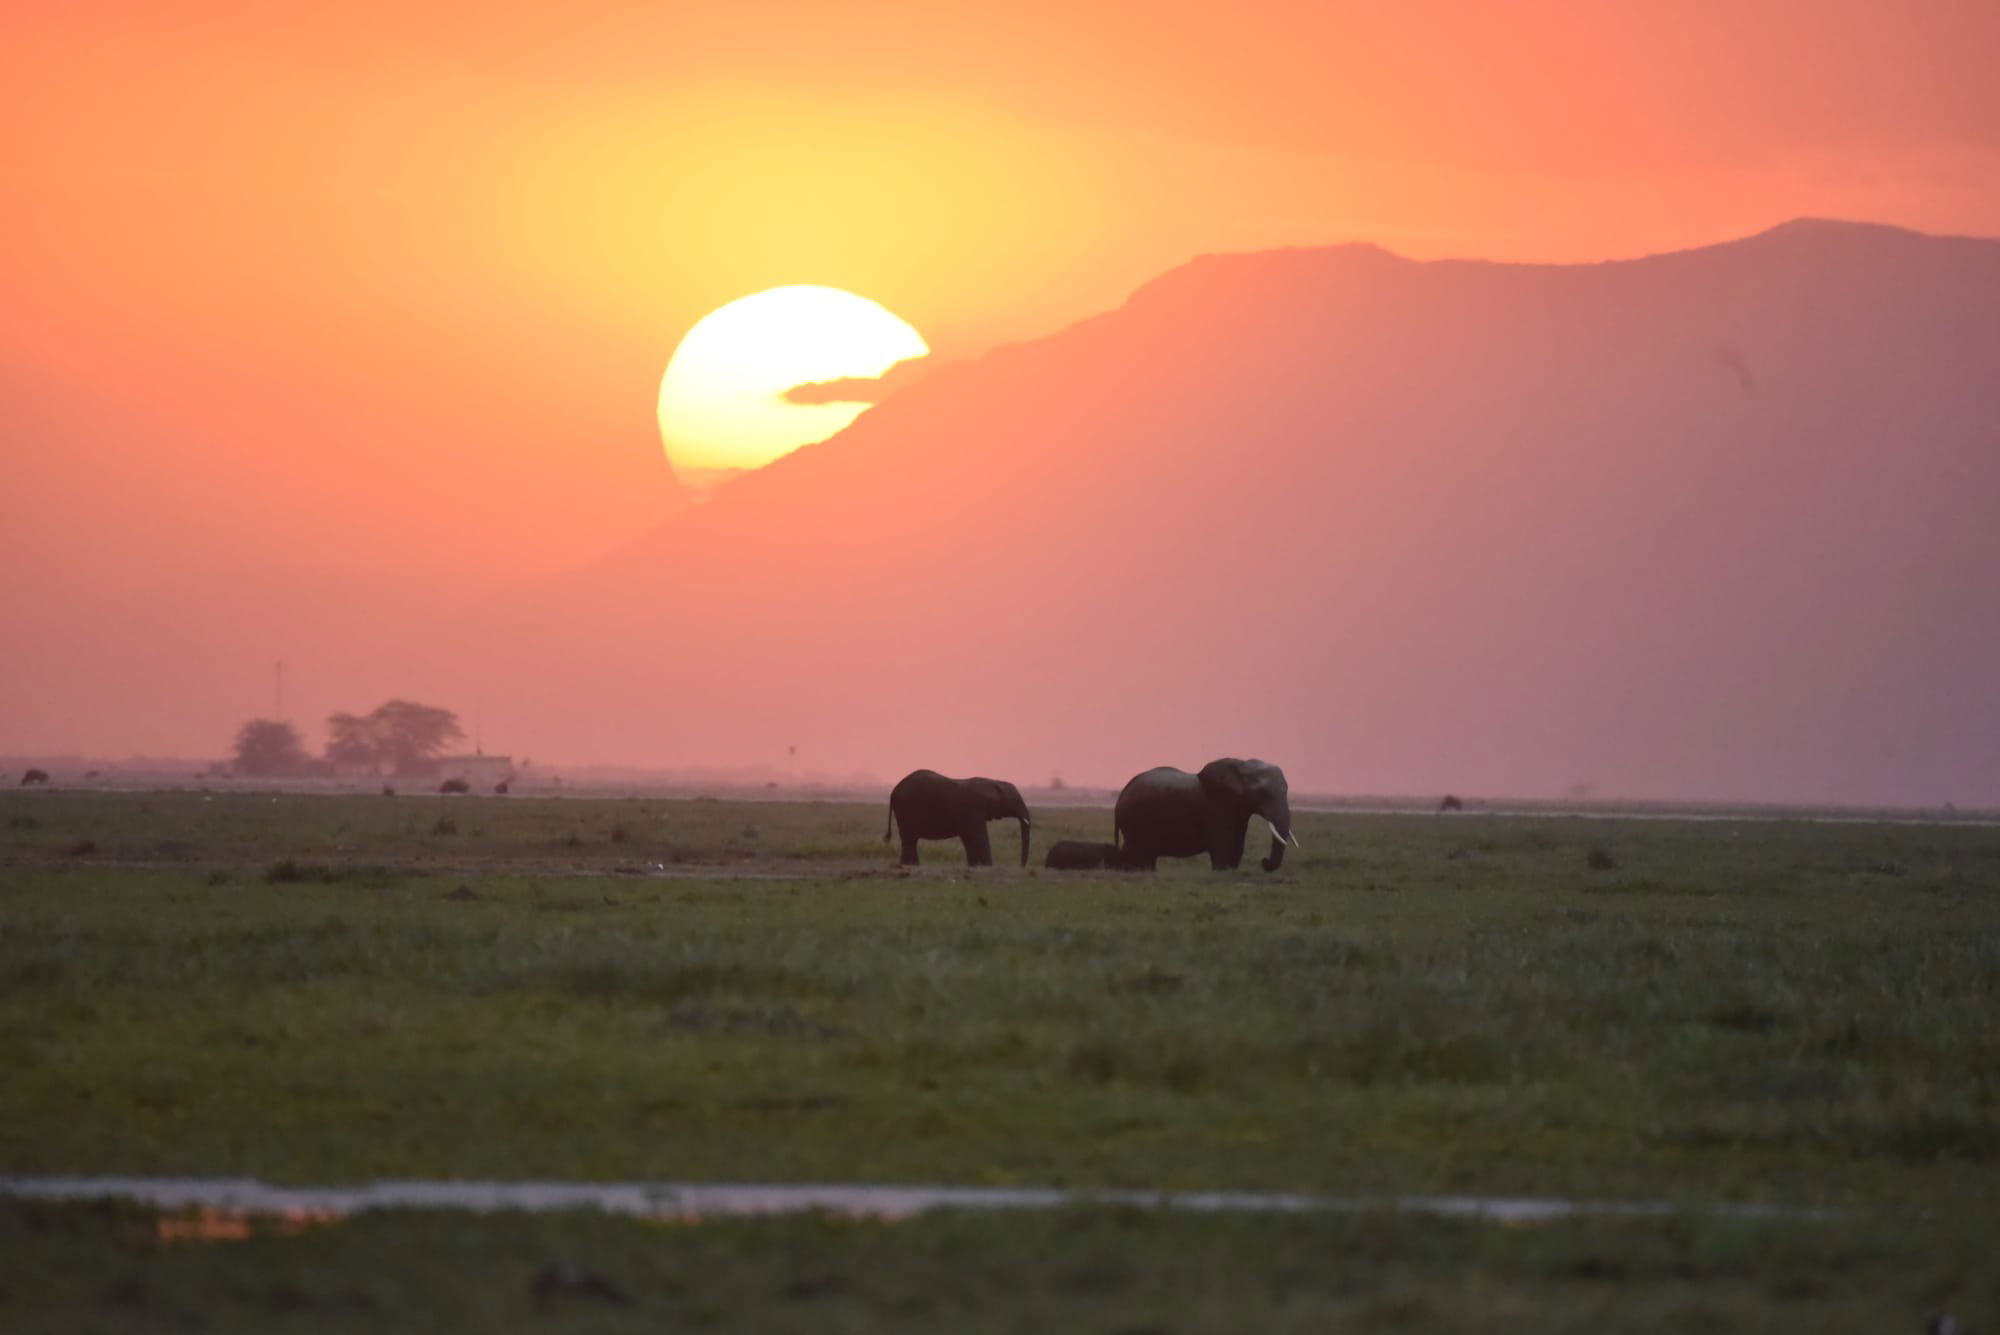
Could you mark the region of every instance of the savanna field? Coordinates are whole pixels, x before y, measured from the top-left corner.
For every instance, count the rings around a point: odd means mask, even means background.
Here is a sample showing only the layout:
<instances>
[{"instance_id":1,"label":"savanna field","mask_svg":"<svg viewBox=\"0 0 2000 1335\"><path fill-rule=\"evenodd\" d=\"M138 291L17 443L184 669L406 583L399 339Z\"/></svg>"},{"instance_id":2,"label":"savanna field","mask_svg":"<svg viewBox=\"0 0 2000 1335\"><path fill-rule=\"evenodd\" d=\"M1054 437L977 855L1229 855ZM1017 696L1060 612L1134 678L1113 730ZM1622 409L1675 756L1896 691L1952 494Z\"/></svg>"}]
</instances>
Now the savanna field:
<instances>
[{"instance_id":1,"label":"savanna field","mask_svg":"<svg viewBox=\"0 0 2000 1335\"><path fill-rule=\"evenodd\" d=\"M0 1326L10 1330L638 1328L1189 1331L1363 1329L1919 1329L1935 1310L1990 1332L2000 1312L2000 832L1984 826L1298 813L1299 848L1276 876L1167 861L1159 875L966 868L955 844L931 844L907 875L882 840L881 804L48 791L0 798L0 1175L187 1175L317 1184L424 1178L920 1183L1295 1191L1350 1196L1468 1193L1668 1201L1688 1208L1668 1217L1505 1226L1398 1213L1203 1217L1108 1206L875 1222L813 1216L668 1224L602 1216L393 1212L199 1243L142 1209L0 1200ZM1042 808L1034 843L1110 837L1106 810ZM1720 1202L1811 1211L1750 1220L1709 1213ZM603 1284L536 1283L561 1261Z\"/></svg>"}]
</instances>

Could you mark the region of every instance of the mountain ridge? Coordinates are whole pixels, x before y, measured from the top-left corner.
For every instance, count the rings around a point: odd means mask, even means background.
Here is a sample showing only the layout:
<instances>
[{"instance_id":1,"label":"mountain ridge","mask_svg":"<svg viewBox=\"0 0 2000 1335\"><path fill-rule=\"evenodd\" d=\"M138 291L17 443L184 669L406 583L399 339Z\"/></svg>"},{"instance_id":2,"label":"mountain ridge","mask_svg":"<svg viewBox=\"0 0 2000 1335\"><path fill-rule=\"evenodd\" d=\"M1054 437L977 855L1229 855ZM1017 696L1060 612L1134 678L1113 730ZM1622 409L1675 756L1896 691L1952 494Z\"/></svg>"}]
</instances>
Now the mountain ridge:
<instances>
[{"instance_id":1,"label":"mountain ridge","mask_svg":"<svg viewBox=\"0 0 2000 1335\"><path fill-rule=\"evenodd\" d=\"M2000 242L1798 219L1735 242L1596 266L1407 260L1368 246L1199 257L1141 286L1118 308L940 371L865 413L843 433L730 485L626 554L565 583L516 629L598 646L596 682L643 715L650 693L701 702L701 714L626 737L574 712L568 721L608 759L762 759L803 738L825 761L894 774L919 765L1108 783L1149 764L1255 752L1289 765L1295 782L1342 790L1560 792L1581 781L1632 796L1991 802L2000 768L1967 734L2000 731L2000 715L1968 684L2000 663L2000 636L1977 623L1980 583L2000 576L2000 553L1973 498L2000 491L1990 424L2000 417ZM576 677L555 653L544 675Z\"/></svg>"}]
</instances>

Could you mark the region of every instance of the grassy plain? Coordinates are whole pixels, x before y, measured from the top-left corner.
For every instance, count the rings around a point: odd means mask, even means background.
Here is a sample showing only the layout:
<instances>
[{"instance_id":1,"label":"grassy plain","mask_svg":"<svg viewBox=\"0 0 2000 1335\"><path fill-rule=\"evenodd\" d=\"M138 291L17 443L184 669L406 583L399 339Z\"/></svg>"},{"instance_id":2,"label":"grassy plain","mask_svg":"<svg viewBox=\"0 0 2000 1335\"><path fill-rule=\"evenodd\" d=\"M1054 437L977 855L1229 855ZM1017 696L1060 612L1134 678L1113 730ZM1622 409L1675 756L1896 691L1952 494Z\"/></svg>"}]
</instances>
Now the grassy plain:
<instances>
[{"instance_id":1,"label":"grassy plain","mask_svg":"<svg viewBox=\"0 0 2000 1335\"><path fill-rule=\"evenodd\" d=\"M1513 1230L1404 1219L1230 1221L1090 1212L861 1226L821 1220L718 1222L693 1229L571 1217L466 1221L394 1215L211 1251L128 1246L128 1216L80 1208L0 1206L0 1255L69 1256L75 1285L51 1290L51 1261L0 1274L0 1294L56 1303L136 1274L156 1316L181 1301L268 1322L270 1293L227 1283L242 1263L364 1269L370 1323L479 1297L481 1259L574 1251L631 1258L620 1281L651 1304L562 1300L594 1321L773 1310L755 1329L788 1325L1242 1329L1350 1318L1364 1325L1569 1322L1657 1328L1668 1309L1756 1329L1763 1301L1811 1324L1955 1301L2000 1321L2000 830L1971 826L1302 814L1302 848L1276 878L1173 863L1158 876L965 869L953 845L927 845L925 868L903 876L880 841L883 807L808 803L54 792L0 795L0 1173L253 1175L280 1182L432 1177L931 1182L1305 1190L1335 1193L1491 1192L1826 1206L1843 1222L1588 1224ZM1035 841L1108 837L1108 812L1044 810ZM524 1276L505 1299L533 1318Z\"/></svg>"}]
</instances>

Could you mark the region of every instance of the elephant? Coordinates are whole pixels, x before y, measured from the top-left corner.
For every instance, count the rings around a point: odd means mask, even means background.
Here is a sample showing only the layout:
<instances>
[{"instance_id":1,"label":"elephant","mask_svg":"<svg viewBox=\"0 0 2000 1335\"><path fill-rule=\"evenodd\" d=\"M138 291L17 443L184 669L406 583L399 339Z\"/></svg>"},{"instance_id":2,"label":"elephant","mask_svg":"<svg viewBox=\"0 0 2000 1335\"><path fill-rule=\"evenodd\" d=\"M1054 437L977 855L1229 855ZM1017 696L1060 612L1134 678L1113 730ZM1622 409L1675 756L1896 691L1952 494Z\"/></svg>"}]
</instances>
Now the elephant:
<instances>
[{"instance_id":1,"label":"elephant","mask_svg":"<svg viewBox=\"0 0 2000 1335\"><path fill-rule=\"evenodd\" d=\"M1250 815L1261 815L1272 827L1270 854L1260 862L1265 872L1276 871L1282 864L1286 846L1298 847L1292 828L1286 779L1280 768L1255 759L1223 758L1210 762L1194 775L1170 766L1152 769L1133 777L1119 794L1114 811L1114 837L1124 866L1153 871L1159 856L1185 857L1207 852L1214 870L1234 870L1241 865Z\"/></svg>"},{"instance_id":2,"label":"elephant","mask_svg":"<svg viewBox=\"0 0 2000 1335\"><path fill-rule=\"evenodd\" d=\"M441 783L438 790L440 794L467 794L471 791L469 783L464 778L450 778Z\"/></svg>"},{"instance_id":3,"label":"elephant","mask_svg":"<svg viewBox=\"0 0 2000 1335\"><path fill-rule=\"evenodd\" d=\"M1022 795L1013 784L989 778L952 779L927 769L919 769L904 777L892 790L884 843L889 841L892 829L901 828L901 865L918 865L918 840L958 838L963 842L968 866L990 866L994 862L986 824L995 819L1012 818L1019 822L1021 866L1026 866L1029 852L1031 817Z\"/></svg>"},{"instance_id":4,"label":"elephant","mask_svg":"<svg viewBox=\"0 0 2000 1335\"><path fill-rule=\"evenodd\" d=\"M1045 867L1054 870L1082 870L1120 867L1122 863L1119 849L1113 844L1065 840L1051 846L1045 858Z\"/></svg>"},{"instance_id":5,"label":"elephant","mask_svg":"<svg viewBox=\"0 0 2000 1335\"><path fill-rule=\"evenodd\" d=\"M23 774L18 786L43 786L49 784L50 776L46 771L39 768L28 768Z\"/></svg>"}]
</instances>

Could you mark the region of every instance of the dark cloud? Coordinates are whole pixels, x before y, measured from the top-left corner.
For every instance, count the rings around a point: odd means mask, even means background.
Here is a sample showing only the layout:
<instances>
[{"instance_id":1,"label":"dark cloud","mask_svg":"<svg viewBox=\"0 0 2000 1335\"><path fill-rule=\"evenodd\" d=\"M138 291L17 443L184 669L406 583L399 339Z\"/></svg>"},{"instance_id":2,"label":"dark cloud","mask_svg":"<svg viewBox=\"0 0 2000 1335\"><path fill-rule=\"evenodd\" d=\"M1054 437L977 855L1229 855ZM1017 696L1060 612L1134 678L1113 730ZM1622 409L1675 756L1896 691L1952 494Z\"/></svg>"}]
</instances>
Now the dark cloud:
<instances>
[{"instance_id":1,"label":"dark cloud","mask_svg":"<svg viewBox=\"0 0 2000 1335\"><path fill-rule=\"evenodd\" d=\"M800 384L785 390L782 396L787 402L805 405L837 403L880 403L929 374L932 368L928 356L919 356L896 363L880 377L854 377Z\"/></svg>"}]
</instances>

